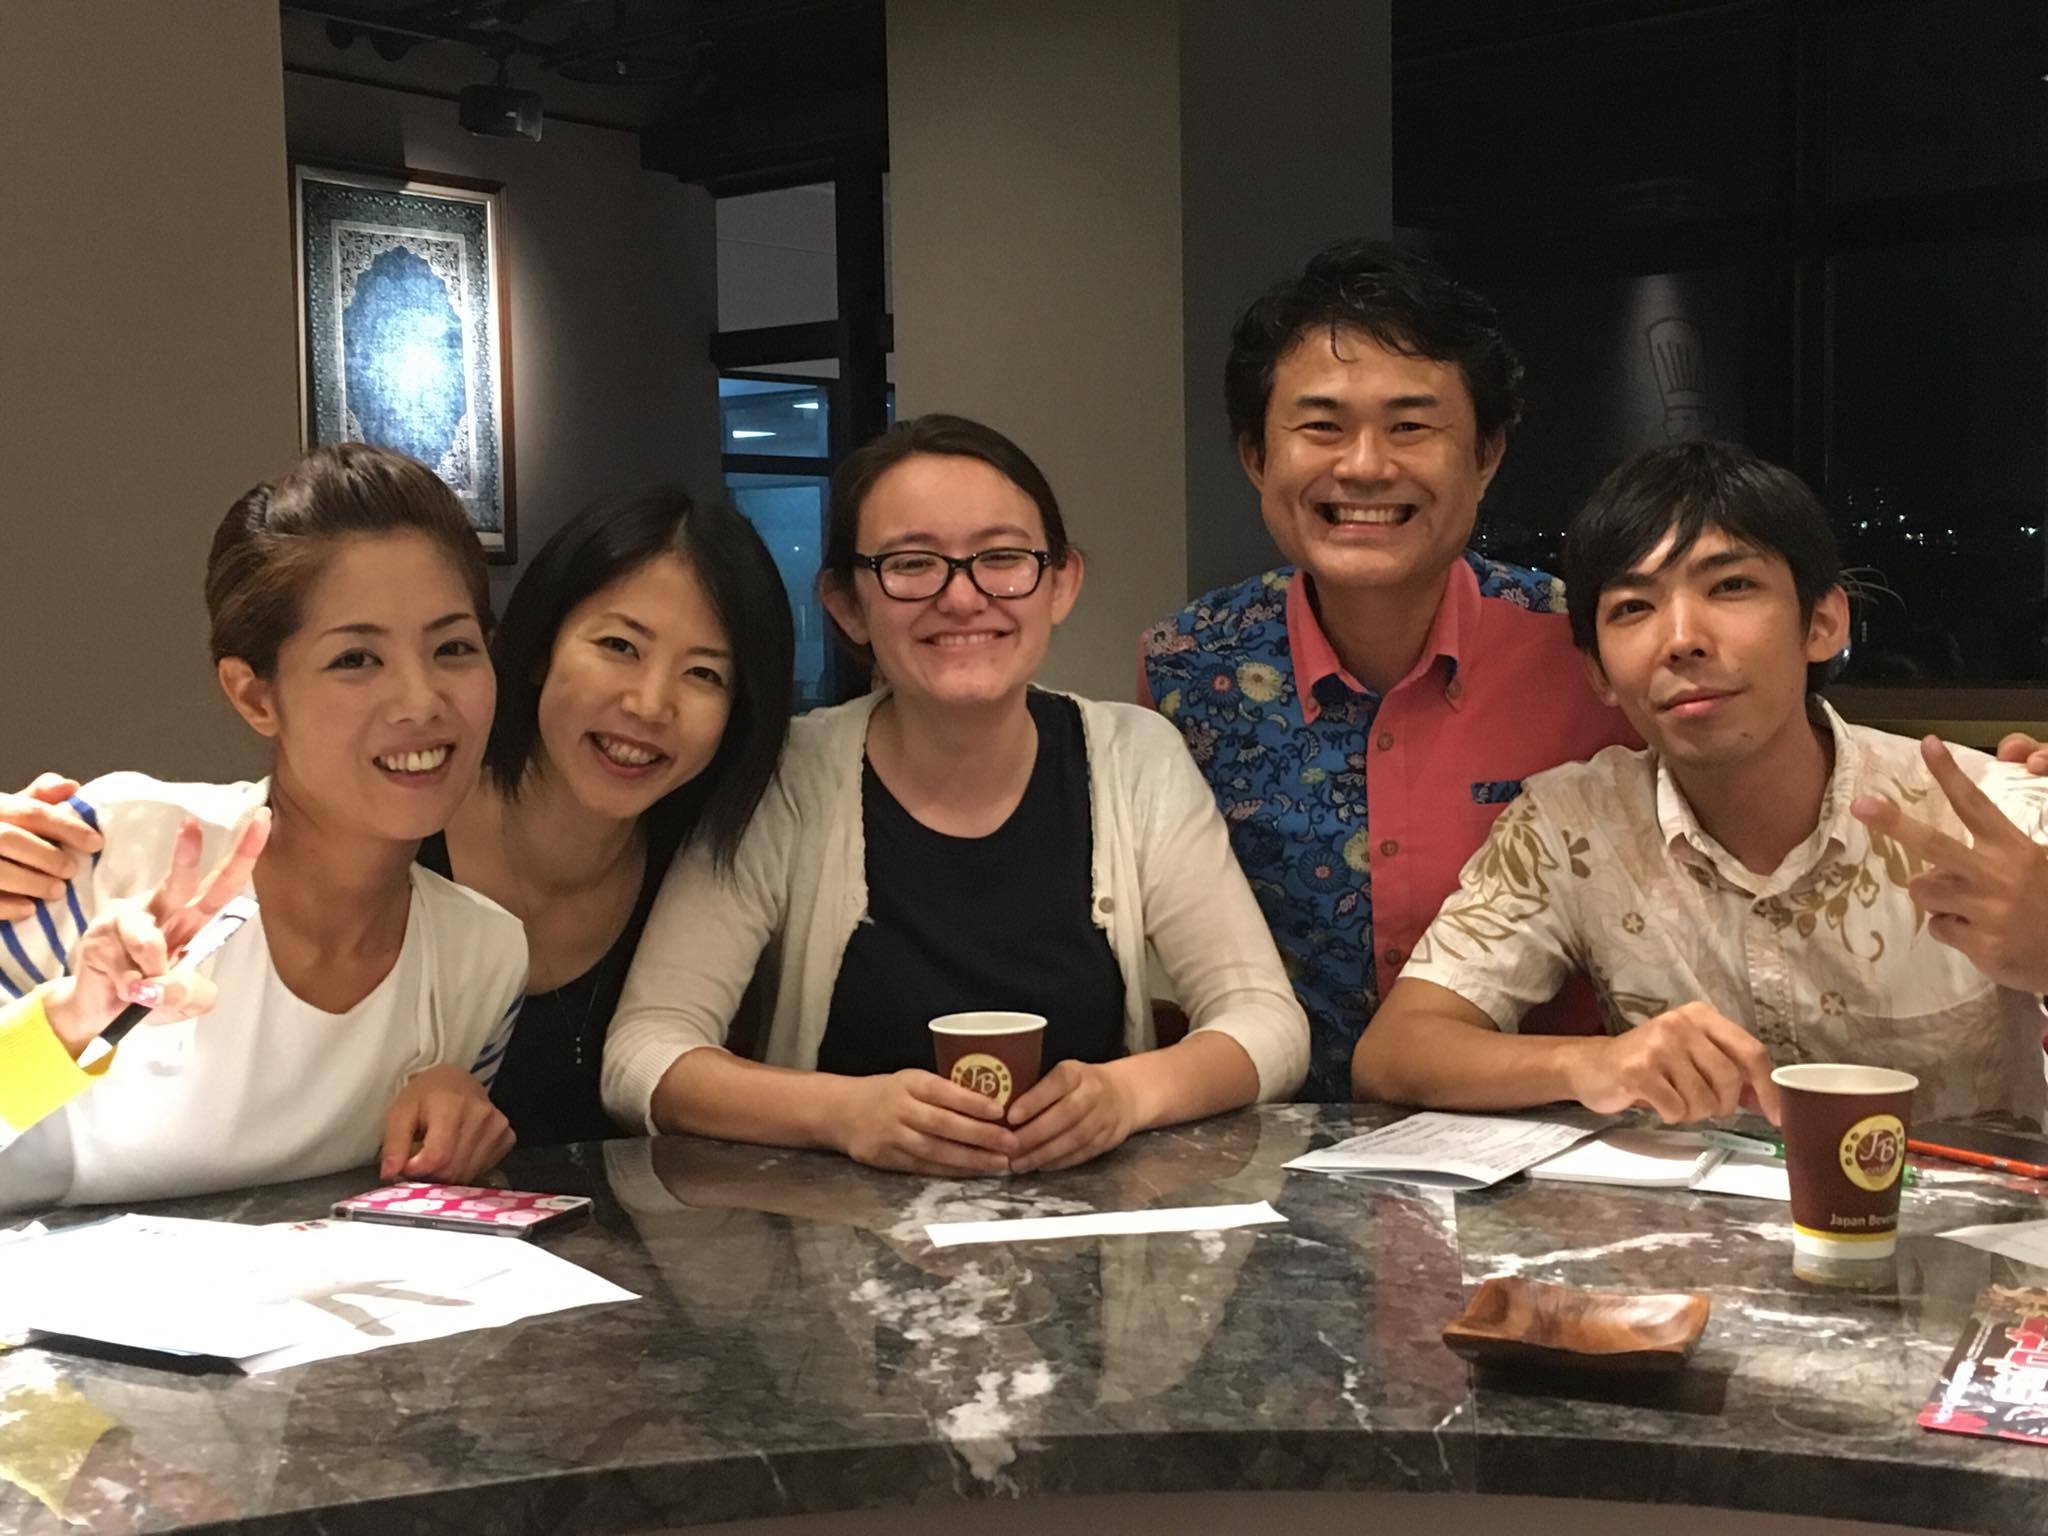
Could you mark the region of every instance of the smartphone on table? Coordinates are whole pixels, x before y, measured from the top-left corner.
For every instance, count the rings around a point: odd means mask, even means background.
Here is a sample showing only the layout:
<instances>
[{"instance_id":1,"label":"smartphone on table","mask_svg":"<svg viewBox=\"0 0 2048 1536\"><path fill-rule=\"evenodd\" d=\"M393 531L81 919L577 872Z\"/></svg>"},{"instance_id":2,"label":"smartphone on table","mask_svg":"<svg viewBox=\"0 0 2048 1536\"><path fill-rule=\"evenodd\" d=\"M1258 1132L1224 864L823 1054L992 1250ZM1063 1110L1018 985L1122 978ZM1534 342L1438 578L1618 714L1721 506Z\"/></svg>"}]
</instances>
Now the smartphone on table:
<instances>
[{"instance_id":1,"label":"smartphone on table","mask_svg":"<svg viewBox=\"0 0 2048 1536\"><path fill-rule=\"evenodd\" d=\"M417 1181L401 1181L337 1203L330 1209L334 1218L454 1231L483 1233L529 1239L542 1230L567 1226L589 1213L593 1201L586 1197Z\"/></svg>"}]
</instances>

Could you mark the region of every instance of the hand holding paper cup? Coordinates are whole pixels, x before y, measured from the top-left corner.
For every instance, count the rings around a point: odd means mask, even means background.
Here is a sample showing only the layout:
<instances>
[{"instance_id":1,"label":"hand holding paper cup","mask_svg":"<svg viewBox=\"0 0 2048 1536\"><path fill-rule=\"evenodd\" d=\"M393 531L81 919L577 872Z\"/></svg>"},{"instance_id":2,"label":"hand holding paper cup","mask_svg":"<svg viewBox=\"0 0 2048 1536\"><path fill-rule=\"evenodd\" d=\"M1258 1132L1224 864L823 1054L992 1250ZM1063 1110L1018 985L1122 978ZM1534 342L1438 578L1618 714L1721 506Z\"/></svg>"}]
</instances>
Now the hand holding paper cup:
<instances>
[{"instance_id":1,"label":"hand holding paper cup","mask_svg":"<svg viewBox=\"0 0 2048 1536\"><path fill-rule=\"evenodd\" d=\"M1828 1264L1889 1259L1895 1251L1900 1193L1916 1078L1905 1072L1861 1065L1805 1064L1776 1068L1771 1076L1782 1092L1782 1132L1790 1181L1796 1273L1804 1260Z\"/></svg>"},{"instance_id":2,"label":"hand holding paper cup","mask_svg":"<svg viewBox=\"0 0 2048 1536\"><path fill-rule=\"evenodd\" d=\"M951 1014L932 1019L928 1026L933 1036L937 1075L990 1098L1002 1109L1037 1083L1041 1072L1045 1017L1027 1013L986 1011Z\"/></svg>"}]
</instances>

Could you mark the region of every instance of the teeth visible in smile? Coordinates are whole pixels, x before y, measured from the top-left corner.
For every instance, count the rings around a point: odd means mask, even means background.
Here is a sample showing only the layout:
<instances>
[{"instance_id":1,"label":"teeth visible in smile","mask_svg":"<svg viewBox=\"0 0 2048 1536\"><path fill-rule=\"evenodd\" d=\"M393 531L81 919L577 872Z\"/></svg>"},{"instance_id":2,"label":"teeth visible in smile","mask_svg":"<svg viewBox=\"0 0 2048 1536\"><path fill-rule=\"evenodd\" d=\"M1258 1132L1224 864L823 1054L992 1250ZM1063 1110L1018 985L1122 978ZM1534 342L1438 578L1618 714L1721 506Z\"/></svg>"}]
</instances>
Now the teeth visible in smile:
<instances>
[{"instance_id":1,"label":"teeth visible in smile","mask_svg":"<svg viewBox=\"0 0 2048 1536\"><path fill-rule=\"evenodd\" d=\"M621 766L635 767L648 765L658 760L663 754L597 733L593 733L593 738L602 753L611 761Z\"/></svg>"},{"instance_id":2,"label":"teeth visible in smile","mask_svg":"<svg viewBox=\"0 0 2048 1536\"><path fill-rule=\"evenodd\" d=\"M1329 519L1338 524L1390 525L1405 522L1411 516L1412 508L1404 505L1382 505L1364 506L1330 503L1324 503L1324 510Z\"/></svg>"},{"instance_id":3,"label":"teeth visible in smile","mask_svg":"<svg viewBox=\"0 0 2048 1536\"><path fill-rule=\"evenodd\" d=\"M983 632L971 633L944 633L933 637L933 643L943 647L956 647L989 643L1000 637L991 633Z\"/></svg>"},{"instance_id":4,"label":"teeth visible in smile","mask_svg":"<svg viewBox=\"0 0 2048 1536\"><path fill-rule=\"evenodd\" d=\"M445 745L425 750L379 756L373 760L379 767L389 772L420 773L431 772L441 767L448 757L451 749Z\"/></svg>"}]
</instances>

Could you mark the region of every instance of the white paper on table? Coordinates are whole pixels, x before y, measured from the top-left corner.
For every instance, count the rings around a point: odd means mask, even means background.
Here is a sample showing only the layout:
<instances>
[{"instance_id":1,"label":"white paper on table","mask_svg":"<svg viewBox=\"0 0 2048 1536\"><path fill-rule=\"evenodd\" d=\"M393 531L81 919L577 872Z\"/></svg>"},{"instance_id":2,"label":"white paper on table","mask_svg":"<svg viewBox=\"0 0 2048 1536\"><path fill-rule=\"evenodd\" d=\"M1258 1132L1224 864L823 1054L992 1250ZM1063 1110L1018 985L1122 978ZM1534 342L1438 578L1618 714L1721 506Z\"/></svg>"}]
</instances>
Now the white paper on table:
<instances>
[{"instance_id":1,"label":"white paper on table","mask_svg":"<svg viewBox=\"0 0 2048 1536\"><path fill-rule=\"evenodd\" d=\"M1788 1202L1790 1198L1789 1174L1783 1160L1758 1154L1731 1153L1690 1186L1700 1192Z\"/></svg>"},{"instance_id":2,"label":"white paper on table","mask_svg":"<svg viewBox=\"0 0 2048 1536\"><path fill-rule=\"evenodd\" d=\"M0 1350L13 1347L24 1341L30 1329L14 1297L5 1291L0 1289ZM46 1235L48 1230L41 1222L31 1222L22 1227L0 1230L0 1246Z\"/></svg>"},{"instance_id":3,"label":"white paper on table","mask_svg":"<svg viewBox=\"0 0 2048 1536\"><path fill-rule=\"evenodd\" d=\"M1612 1117L1564 1108L1533 1116L1493 1116L1426 1111L1286 1162L1287 1169L1331 1173L1357 1173L1388 1180L1469 1189L1487 1187L1563 1150L1612 1123Z\"/></svg>"},{"instance_id":4,"label":"white paper on table","mask_svg":"<svg viewBox=\"0 0 2048 1536\"><path fill-rule=\"evenodd\" d=\"M1218 1231L1287 1221L1267 1201L1253 1203L1200 1207L1166 1208L1061 1216L927 1224L926 1231L933 1245L940 1248L981 1243L1035 1241L1108 1235Z\"/></svg>"},{"instance_id":5,"label":"white paper on table","mask_svg":"<svg viewBox=\"0 0 2048 1536\"><path fill-rule=\"evenodd\" d=\"M1531 1179L1605 1184L1632 1187L1690 1188L1724 1158L1722 1149L1711 1147L1699 1133L1641 1127L1614 1127L1528 1168Z\"/></svg>"},{"instance_id":6,"label":"white paper on table","mask_svg":"<svg viewBox=\"0 0 2048 1536\"><path fill-rule=\"evenodd\" d=\"M1938 1235L1954 1241L2035 1265L2048 1266L2048 1219L2010 1223L1975 1225L1951 1230Z\"/></svg>"},{"instance_id":7,"label":"white paper on table","mask_svg":"<svg viewBox=\"0 0 2048 1536\"><path fill-rule=\"evenodd\" d=\"M289 1342L295 1335L277 1284L264 1282L262 1272L275 1245L259 1227L129 1214L0 1249L0 1292L10 1296L10 1311L39 1332L67 1334L137 1348L234 1358Z\"/></svg>"},{"instance_id":8,"label":"white paper on table","mask_svg":"<svg viewBox=\"0 0 2048 1536\"><path fill-rule=\"evenodd\" d=\"M1649 1127L1614 1127L1528 1169L1530 1178L1640 1188L1673 1188L1754 1198L1789 1200L1789 1181L1782 1161L1764 1154L1738 1153L1710 1145L1699 1132Z\"/></svg>"},{"instance_id":9,"label":"white paper on table","mask_svg":"<svg viewBox=\"0 0 2048 1536\"><path fill-rule=\"evenodd\" d=\"M634 1294L529 1241L486 1234L454 1233L341 1221L293 1230L314 1232L339 1257L347 1254L349 1270L361 1269L380 1247L389 1244L395 1260L375 1267L408 1277L370 1290L342 1291L325 1298L300 1341L238 1360L245 1373L256 1374L383 1347L498 1326L578 1306L639 1299ZM424 1262L415 1255L420 1236L489 1246L493 1270L463 1281L460 1268L445 1271L440 1283L432 1278L433 1264L447 1258L445 1250Z\"/></svg>"},{"instance_id":10,"label":"white paper on table","mask_svg":"<svg viewBox=\"0 0 2048 1536\"><path fill-rule=\"evenodd\" d=\"M632 1300L631 1295L553 1255L512 1238L325 1221L265 1226L129 1215L0 1249L0 1293L9 1296L9 1311L34 1329L158 1351L264 1361L262 1369L501 1323L590 1301Z\"/></svg>"}]
</instances>

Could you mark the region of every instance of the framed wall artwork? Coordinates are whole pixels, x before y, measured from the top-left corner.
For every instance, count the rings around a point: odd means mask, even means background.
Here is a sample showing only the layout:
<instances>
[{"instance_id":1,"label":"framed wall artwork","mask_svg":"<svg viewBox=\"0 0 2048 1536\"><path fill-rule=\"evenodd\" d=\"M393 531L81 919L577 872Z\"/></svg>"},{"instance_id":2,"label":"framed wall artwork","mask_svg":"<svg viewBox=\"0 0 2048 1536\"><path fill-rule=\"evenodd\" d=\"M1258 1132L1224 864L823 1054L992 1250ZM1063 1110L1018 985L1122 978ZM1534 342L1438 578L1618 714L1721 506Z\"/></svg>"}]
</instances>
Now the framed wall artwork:
<instances>
[{"instance_id":1,"label":"framed wall artwork","mask_svg":"<svg viewBox=\"0 0 2048 1536\"><path fill-rule=\"evenodd\" d=\"M405 453L433 469L460 497L493 563L512 564L517 555L511 420L511 388L499 186L403 171L382 173L298 165L294 172L298 290L302 318L301 374L307 446L359 440Z\"/></svg>"}]
</instances>

